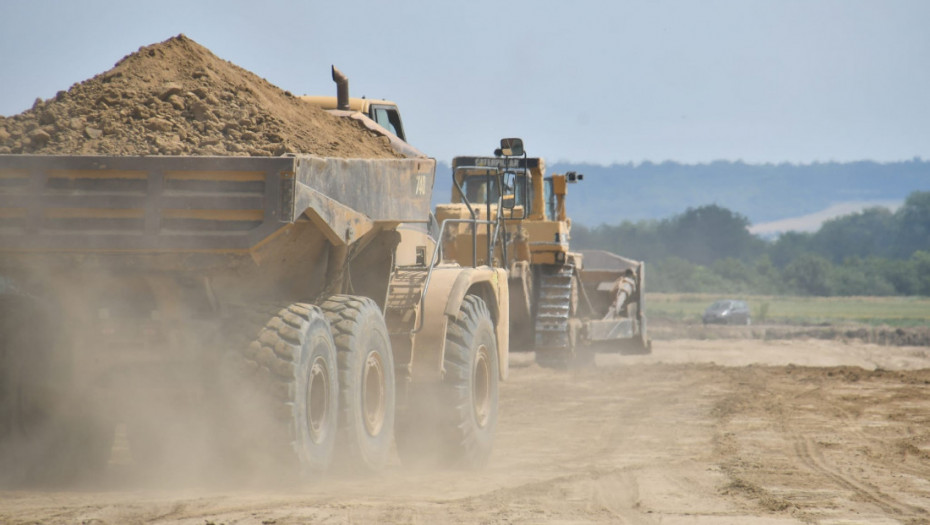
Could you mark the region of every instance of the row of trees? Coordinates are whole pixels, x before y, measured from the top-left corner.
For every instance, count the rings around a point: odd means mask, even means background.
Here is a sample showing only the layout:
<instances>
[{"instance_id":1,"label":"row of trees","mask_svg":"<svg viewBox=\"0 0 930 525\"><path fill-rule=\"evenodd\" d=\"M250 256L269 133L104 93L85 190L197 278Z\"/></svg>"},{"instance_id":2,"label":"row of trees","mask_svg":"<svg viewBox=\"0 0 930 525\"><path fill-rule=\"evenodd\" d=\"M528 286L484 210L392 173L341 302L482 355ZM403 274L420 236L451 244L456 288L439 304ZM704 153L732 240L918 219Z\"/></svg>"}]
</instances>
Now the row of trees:
<instances>
[{"instance_id":1,"label":"row of trees","mask_svg":"<svg viewBox=\"0 0 930 525\"><path fill-rule=\"evenodd\" d=\"M880 207L826 221L815 233L786 233L774 241L767 241L748 233L749 221L744 216L715 205L693 208L671 218L589 228L579 225L573 226L573 246L582 249L602 249L649 262L649 285L651 290L675 292L732 292L773 294L794 293L813 295L930 295L930 192L913 192L895 213Z\"/></svg>"}]
</instances>

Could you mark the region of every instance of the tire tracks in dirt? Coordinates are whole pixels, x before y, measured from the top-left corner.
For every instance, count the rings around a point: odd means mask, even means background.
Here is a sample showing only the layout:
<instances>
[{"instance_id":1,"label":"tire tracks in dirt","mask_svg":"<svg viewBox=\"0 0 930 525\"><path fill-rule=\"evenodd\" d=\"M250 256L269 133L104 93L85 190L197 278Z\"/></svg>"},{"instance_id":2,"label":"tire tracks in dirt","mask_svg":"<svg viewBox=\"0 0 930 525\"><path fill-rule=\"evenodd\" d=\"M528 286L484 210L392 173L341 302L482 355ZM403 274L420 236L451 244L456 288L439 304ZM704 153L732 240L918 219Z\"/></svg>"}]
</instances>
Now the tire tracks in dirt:
<instances>
[{"instance_id":1,"label":"tire tracks in dirt","mask_svg":"<svg viewBox=\"0 0 930 525\"><path fill-rule=\"evenodd\" d=\"M924 509L903 503L872 485L863 481L859 481L830 465L819 451L817 445L808 437L795 433L792 436L796 456L805 466L831 480L841 487L853 492L860 499L878 506L883 511L900 517L911 518L926 517L927 513Z\"/></svg>"},{"instance_id":2,"label":"tire tracks in dirt","mask_svg":"<svg viewBox=\"0 0 930 525\"><path fill-rule=\"evenodd\" d=\"M815 516L825 511L834 512L836 502L812 503L797 495L801 493L815 494L830 486L850 495L837 498L856 513L869 511L856 508L855 501L873 506L885 515L909 523L928 523L928 510L898 498L891 490L910 495L911 487L898 485L895 477L905 472L919 480L926 480L928 468L908 467L897 461L890 462L893 455L887 451L901 445L899 438L888 443L862 430L862 414L886 417L889 407L888 399L896 395L900 382L889 382L883 376L876 385L862 383L871 372L858 369L808 369L801 367L754 367L729 371L735 387L734 393L717 405L720 424L717 443L723 469L732 480L731 487L769 510L788 511L797 517L816 522ZM759 450L745 449L768 432L767 442L777 445L770 434L784 442L782 464L773 462L771 454L759 456ZM834 446L850 451L848 465L831 461L824 453L824 446ZM816 477L806 481L790 473L777 481L764 473L781 470L784 476L786 467L792 465ZM788 496L779 496L763 486L773 484ZM889 484L887 488L865 480L865 475ZM817 436L830 436L828 444L819 442ZM894 428L890 426L880 429L889 433ZM816 484L818 478L826 482L826 486Z\"/></svg>"},{"instance_id":3,"label":"tire tracks in dirt","mask_svg":"<svg viewBox=\"0 0 930 525\"><path fill-rule=\"evenodd\" d=\"M612 496L620 498L619 504L601 500L596 492L586 493L584 498L575 497L573 501L576 505L587 508L587 512L605 514L620 519L622 523L633 525L657 525L661 522L652 518L639 510L639 491L638 482L634 473L639 467L635 465L616 468L603 468L599 469L579 468L574 472L504 488L499 488L480 494L460 498L438 501L444 505L452 505L456 507L465 507L478 503L486 506L489 500L503 507L518 507L534 508L533 502L547 499L555 495L565 495L577 490L579 485L585 484L597 486L608 480L611 482Z\"/></svg>"}]
</instances>

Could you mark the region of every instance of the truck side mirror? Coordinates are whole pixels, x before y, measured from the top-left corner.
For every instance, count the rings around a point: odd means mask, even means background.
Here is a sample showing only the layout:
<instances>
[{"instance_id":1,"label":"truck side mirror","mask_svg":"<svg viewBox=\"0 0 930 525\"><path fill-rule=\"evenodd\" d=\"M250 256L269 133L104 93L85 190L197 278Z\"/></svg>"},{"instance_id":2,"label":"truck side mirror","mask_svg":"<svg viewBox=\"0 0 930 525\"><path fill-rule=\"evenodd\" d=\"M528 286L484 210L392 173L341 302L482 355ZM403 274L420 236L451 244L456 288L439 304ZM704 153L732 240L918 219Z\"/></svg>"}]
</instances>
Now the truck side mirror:
<instances>
[{"instance_id":1,"label":"truck side mirror","mask_svg":"<svg viewBox=\"0 0 930 525\"><path fill-rule=\"evenodd\" d=\"M518 138L503 138L500 142L501 155L509 157L516 156L523 156L525 152L522 139Z\"/></svg>"}]
</instances>

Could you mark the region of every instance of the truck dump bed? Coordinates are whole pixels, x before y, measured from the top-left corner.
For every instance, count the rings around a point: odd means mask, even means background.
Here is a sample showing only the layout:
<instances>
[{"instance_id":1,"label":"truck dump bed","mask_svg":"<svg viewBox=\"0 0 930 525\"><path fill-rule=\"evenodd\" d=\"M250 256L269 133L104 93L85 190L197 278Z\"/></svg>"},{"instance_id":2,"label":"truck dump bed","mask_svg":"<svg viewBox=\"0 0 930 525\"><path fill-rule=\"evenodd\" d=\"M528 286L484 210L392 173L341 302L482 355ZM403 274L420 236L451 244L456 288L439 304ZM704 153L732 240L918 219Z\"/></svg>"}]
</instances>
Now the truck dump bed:
<instances>
[{"instance_id":1,"label":"truck dump bed","mask_svg":"<svg viewBox=\"0 0 930 525\"><path fill-rule=\"evenodd\" d=\"M434 159L343 159L304 155L281 157L139 157L0 155L0 251L50 251L159 252L250 251L285 226L306 216L322 227L331 242L351 243L354 228L370 228L373 224L421 221L428 215L435 167Z\"/></svg>"}]
</instances>

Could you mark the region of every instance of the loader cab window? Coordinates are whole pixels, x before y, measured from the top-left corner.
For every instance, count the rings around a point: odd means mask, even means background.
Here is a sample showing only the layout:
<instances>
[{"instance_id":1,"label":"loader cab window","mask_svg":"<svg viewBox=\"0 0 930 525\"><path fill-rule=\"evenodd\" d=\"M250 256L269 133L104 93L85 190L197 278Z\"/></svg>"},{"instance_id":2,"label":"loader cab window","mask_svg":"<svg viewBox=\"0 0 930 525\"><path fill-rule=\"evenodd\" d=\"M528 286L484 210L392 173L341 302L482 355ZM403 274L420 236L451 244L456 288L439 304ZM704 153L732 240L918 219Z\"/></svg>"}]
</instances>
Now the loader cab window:
<instances>
[{"instance_id":1,"label":"loader cab window","mask_svg":"<svg viewBox=\"0 0 930 525\"><path fill-rule=\"evenodd\" d=\"M372 105L370 109L370 117L377 123L395 135L402 140L406 141L405 135L398 110L396 106L386 105Z\"/></svg>"},{"instance_id":2,"label":"loader cab window","mask_svg":"<svg viewBox=\"0 0 930 525\"><path fill-rule=\"evenodd\" d=\"M544 194L546 206L545 211L546 220L552 221L556 220L557 215L556 210L557 205L553 187L553 181L551 177L544 179Z\"/></svg>"},{"instance_id":3,"label":"loader cab window","mask_svg":"<svg viewBox=\"0 0 930 525\"><path fill-rule=\"evenodd\" d=\"M497 203L500 193L498 186L498 181L496 176L490 177L490 192L488 186L488 178L484 175L479 175L475 176L469 176L464 179L463 183L463 187L467 200L473 204L485 204L490 200L491 203Z\"/></svg>"},{"instance_id":4,"label":"loader cab window","mask_svg":"<svg viewBox=\"0 0 930 525\"><path fill-rule=\"evenodd\" d=\"M528 207L529 203L531 200L528 195L527 191L532 189L527 187L527 177L523 174L516 174L513 178L515 205Z\"/></svg>"},{"instance_id":5,"label":"loader cab window","mask_svg":"<svg viewBox=\"0 0 930 525\"><path fill-rule=\"evenodd\" d=\"M524 207L525 213L529 215L532 201L532 185L528 183L528 178L525 173L506 172L503 177L507 184L514 186L506 188L505 195L512 194L514 198L514 207Z\"/></svg>"}]
</instances>

